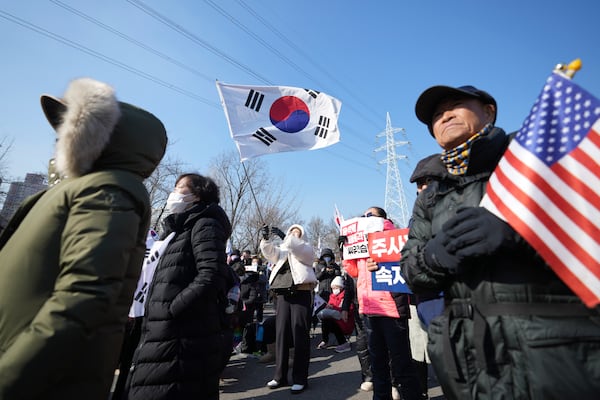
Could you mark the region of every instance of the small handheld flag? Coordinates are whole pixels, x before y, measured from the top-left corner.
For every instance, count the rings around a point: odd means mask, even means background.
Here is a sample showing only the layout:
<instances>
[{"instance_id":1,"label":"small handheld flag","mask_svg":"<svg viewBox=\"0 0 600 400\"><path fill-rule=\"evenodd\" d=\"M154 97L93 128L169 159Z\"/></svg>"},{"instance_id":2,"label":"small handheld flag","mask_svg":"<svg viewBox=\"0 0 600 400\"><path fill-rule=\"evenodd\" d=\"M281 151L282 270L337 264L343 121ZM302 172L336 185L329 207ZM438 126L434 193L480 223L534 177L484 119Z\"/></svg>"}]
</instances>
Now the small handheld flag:
<instances>
[{"instance_id":1,"label":"small handheld flag","mask_svg":"<svg viewBox=\"0 0 600 400\"><path fill-rule=\"evenodd\" d=\"M313 90L282 86L255 86L233 85L216 82L217 87L229 126L231 136L234 140L240 154L241 161L262 155L281 152L318 149L335 144L341 139L337 122L341 106L341 101L324 93Z\"/></svg>"},{"instance_id":2,"label":"small handheld flag","mask_svg":"<svg viewBox=\"0 0 600 400\"><path fill-rule=\"evenodd\" d=\"M487 193L481 201L481 206L485 207L512 226L543 258L565 284L579 296L589 308L600 303L600 120L600 101L571 81L569 74L561 70L555 70L548 80L525 122L500 161L487 185Z\"/></svg>"},{"instance_id":3,"label":"small handheld flag","mask_svg":"<svg viewBox=\"0 0 600 400\"><path fill-rule=\"evenodd\" d=\"M334 221L339 230L341 227L342 222L344 222L344 219L336 204L334 204Z\"/></svg>"}]
</instances>

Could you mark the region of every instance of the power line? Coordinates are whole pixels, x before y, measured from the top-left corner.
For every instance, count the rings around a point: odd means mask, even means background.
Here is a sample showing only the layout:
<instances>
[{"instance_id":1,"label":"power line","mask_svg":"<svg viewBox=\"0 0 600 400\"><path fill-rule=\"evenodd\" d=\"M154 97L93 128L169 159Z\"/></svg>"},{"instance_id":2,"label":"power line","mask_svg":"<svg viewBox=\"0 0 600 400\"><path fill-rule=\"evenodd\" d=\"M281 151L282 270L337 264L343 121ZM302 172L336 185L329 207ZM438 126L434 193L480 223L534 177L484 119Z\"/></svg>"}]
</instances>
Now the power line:
<instances>
[{"instance_id":1,"label":"power line","mask_svg":"<svg viewBox=\"0 0 600 400\"><path fill-rule=\"evenodd\" d=\"M126 0L130 3L155 19L189 39L193 42L203 47L218 56L226 60L232 64L243 70L250 75L263 82L269 85L273 85L275 84L261 75L253 71L250 67L235 59L219 49L213 46L204 40L195 35L157 11L138 0Z\"/></svg>"},{"instance_id":2,"label":"power line","mask_svg":"<svg viewBox=\"0 0 600 400\"><path fill-rule=\"evenodd\" d=\"M127 35L115 28L110 26L87 14L58 0L50 0L51 2L72 13L117 36L153 54L163 59L204 79L210 82L214 82L214 78L210 77L194 68L184 63L174 59L168 55L146 44ZM353 129L345 125L340 125L347 131L354 132L358 135ZM345 145L349 148L357 152L361 153L361 150ZM230 15L215 4L214 6L223 11L223 14ZM257 37L257 40L263 40Z\"/></svg>"},{"instance_id":3,"label":"power line","mask_svg":"<svg viewBox=\"0 0 600 400\"><path fill-rule=\"evenodd\" d=\"M4 11L0 10L0 16L9 21L66 45L87 54L100 59L108 63L128 71L174 91L196 100L215 108L221 109L220 105L210 100L161 79L106 55L31 23ZM55 4L75 14L132 43L156 55L198 75L206 79L212 80L205 75L198 71L181 63L143 43L132 38L92 17L81 12L57 0L50 0ZM362 154L363 152L344 143L344 146ZM351 160L336 154L332 154L344 159ZM345 127L348 131L353 131L350 127ZM273 85L267 79L265 83ZM221 52L217 49L219 57ZM179 32L183 34L179 29L175 29ZM254 72L250 70L250 74L254 74ZM161 20L160 15L156 18ZM131 2L136 0L127 0ZM225 59L229 60L226 55ZM178 25L170 22L176 26Z\"/></svg>"},{"instance_id":4,"label":"power line","mask_svg":"<svg viewBox=\"0 0 600 400\"><path fill-rule=\"evenodd\" d=\"M102 22L58 0L50 0L51 2L76 15L106 30L155 55L206 80L210 82L214 82L215 78L210 77L194 68L187 65L141 42Z\"/></svg>"},{"instance_id":5,"label":"power line","mask_svg":"<svg viewBox=\"0 0 600 400\"><path fill-rule=\"evenodd\" d=\"M266 27L288 45L297 52L305 59L318 69L332 81L336 83L341 88L347 92L352 97L357 100L367 109L374 114L377 114L378 112L370 108L368 104L362 102L360 98L354 95L352 91L346 87L343 83L336 79L329 71L318 64L304 51L285 35L281 32L247 4L242 0L236 0L238 4L245 9ZM367 120L376 126L379 124L372 119L366 117L359 113L366 120Z\"/></svg>"},{"instance_id":6,"label":"power line","mask_svg":"<svg viewBox=\"0 0 600 400\"><path fill-rule=\"evenodd\" d=\"M0 17L28 29L71 47L75 49L135 74L139 76L198 101L213 107L220 109L220 105L210 100L189 91L167 82L159 78L140 70L126 64L68 39L15 16L4 11L0 10Z\"/></svg>"},{"instance_id":7,"label":"power line","mask_svg":"<svg viewBox=\"0 0 600 400\"><path fill-rule=\"evenodd\" d=\"M275 85L275 84L251 69L250 67L238 61L221 50L202 39L167 17L139 0L127 0L127 1L155 19L199 45L203 47L224 60L239 68L263 82L269 85ZM345 127L350 131L353 129ZM362 139L358 133L357 137Z\"/></svg>"},{"instance_id":8,"label":"power line","mask_svg":"<svg viewBox=\"0 0 600 400\"><path fill-rule=\"evenodd\" d=\"M277 56L287 64L310 79L316 81L316 79L309 74L297 64L288 58L284 55L282 53L260 37L229 13L219 6L214 2L210 0L204 0L207 4L226 18L232 23L238 27L255 40L270 51Z\"/></svg>"},{"instance_id":9,"label":"power line","mask_svg":"<svg viewBox=\"0 0 600 400\"><path fill-rule=\"evenodd\" d=\"M214 82L214 78L208 76L194 68L182 62L176 60L166 54L161 52L146 44L133 38L85 13L58 0L50 0L51 2L72 13L125 40L159 57L181 68L191 72L196 75L210 82ZM361 150L353 148L347 145L345 146L357 152L362 153ZM352 131L352 129L342 124L345 130Z\"/></svg>"},{"instance_id":10,"label":"power line","mask_svg":"<svg viewBox=\"0 0 600 400\"><path fill-rule=\"evenodd\" d=\"M252 38L274 54L287 64L294 68L319 86L325 88L327 86L314 76L284 55L277 49L259 36L228 12L211 0L203 0L210 6L226 18L232 23L241 29ZM242 4L250 13L274 33L292 47L300 52L303 57L305 57L321 70L324 70L316 64L292 42L252 10L249 6ZM373 120L364 115L361 111L356 108L349 102L346 106L355 112L354 113L371 123L376 124ZM341 84L328 73L325 74L341 86ZM362 139L361 135L357 135L358 139Z\"/></svg>"}]
</instances>

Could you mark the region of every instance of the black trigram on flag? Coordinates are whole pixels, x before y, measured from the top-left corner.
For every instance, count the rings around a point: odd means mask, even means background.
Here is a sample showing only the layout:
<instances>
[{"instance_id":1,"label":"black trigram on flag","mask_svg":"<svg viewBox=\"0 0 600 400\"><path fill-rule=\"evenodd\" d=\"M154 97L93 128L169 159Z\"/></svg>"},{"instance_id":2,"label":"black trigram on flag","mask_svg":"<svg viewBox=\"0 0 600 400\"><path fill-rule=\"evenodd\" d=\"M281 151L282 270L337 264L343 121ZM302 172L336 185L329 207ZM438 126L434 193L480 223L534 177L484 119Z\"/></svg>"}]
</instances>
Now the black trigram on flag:
<instances>
[{"instance_id":1,"label":"black trigram on flag","mask_svg":"<svg viewBox=\"0 0 600 400\"><path fill-rule=\"evenodd\" d=\"M264 99L264 94L257 92L252 89L251 88L245 103L245 106L257 112L259 112L263 101Z\"/></svg>"},{"instance_id":2,"label":"black trigram on flag","mask_svg":"<svg viewBox=\"0 0 600 400\"><path fill-rule=\"evenodd\" d=\"M304 89L311 97L316 98L320 92L318 91L313 90L309 89Z\"/></svg>"},{"instance_id":3,"label":"black trigram on flag","mask_svg":"<svg viewBox=\"0 0 600 400\"><path fill-rule=\"evenodd\" d=\"M144 302L144 298L146 294L148 287L148 286L147 282L144 282L144 284L140 290L135 294L134 300L139 302L142 303Z\"/></svg>"},{"instance_id":4,"label":"black trigram on flag","mask_svg":"<svg viewBox=\"0 0 600 400\"><path fill-rule=\"evenodd\" d=\"M330 121L330 118L324 116L320 116L319 119L318 125L315 131L314 135L322 138L325 139L327 135Z\"/></svg>"},{"instance_id":5,"label":"black trigram on flag","mask_svg":"<svg viewBox=\"0 0 600 400\"><path fill-rule=\"evenodd\" d=\"M268 131L261 127L255 132L252 136L256 138L265 144L265 145L270 146L270 144L277 140L273 135L268 132Z\"/></svg>"}]
</instances>

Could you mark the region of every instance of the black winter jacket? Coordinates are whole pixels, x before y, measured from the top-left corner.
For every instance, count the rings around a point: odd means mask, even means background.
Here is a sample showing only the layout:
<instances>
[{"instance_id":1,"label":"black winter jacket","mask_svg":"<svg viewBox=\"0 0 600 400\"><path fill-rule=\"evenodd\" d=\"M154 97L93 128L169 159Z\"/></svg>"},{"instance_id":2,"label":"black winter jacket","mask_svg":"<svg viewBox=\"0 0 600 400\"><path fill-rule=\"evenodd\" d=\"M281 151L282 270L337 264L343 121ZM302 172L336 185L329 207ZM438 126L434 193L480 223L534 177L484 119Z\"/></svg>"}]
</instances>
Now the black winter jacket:
<instances>
[{"instance_id":1,"label":"black winter jacket","mask_svg":"<svg viewBox=\"0 0 600 400\"><path fill-rule=\"evenodd\" d=\"M218 378L222 370L223 351L230 351L224 347L225 338L223 334L225 299L229 267L226 262L226 242L231 233L231 225L223 209L216 204L198 204L184 213L170 215L165 219L166 235L172 231L177 232L159 261L148 296L140 343L134 357L128 384L129 389L128 400L169 399L218 399ZM215 376L217 384L214 388Z\"/></svg>"},{"instance_id":2,"label":"black winter jacket","mask_svg":"<svg viewBox=\"0 0 600 400\"><path fill-rule=\"evenodd\" d=\"M327 302L329 298L331 291L330 285L334 278L341 275L341 268L336 262L332 262L328 265L324 266L322 270L317 275L317 279L319 282L318 294Z\"/></svg>"},{"instance_id":3,"label":"black winter jacket","mask_svg":"<svg viewBox=\"0 0 600 400\"><path fill-rule=\"evenodd\" d=\"M249 272L246 277L242 279L241 283L240 292L240 297L244 304L252 305L256 305L261 304L266 302L266 281L261 278L259 272Z\"/></svg>"},{"instance_id":4,"label":"black winter jacket","mask_svg":"<svg viewBox=\"0 0 600 400\"><path fill-rule=\"evenodd\" d=\"M504 240L511 246L491 255L467 260L457 274L433 269L425 262L423 251L428 241L440 231L442 226L461 207L477 207L484 193L488 179L509 143L509 137L501 129L495 128L490 135L473 143L467 174L460 177L448 175L432 183L416 198L409 238L402 251L401 266L402 272L412 290L417 294L430 291L444 291L446 306L444 314L433 320L429 328L428 352L446 397L452 399L550 399L574 397L595 398L600 391L600 326L593 310L586 309L581 302L516 232Z\"/></svg>"}]
</instances>

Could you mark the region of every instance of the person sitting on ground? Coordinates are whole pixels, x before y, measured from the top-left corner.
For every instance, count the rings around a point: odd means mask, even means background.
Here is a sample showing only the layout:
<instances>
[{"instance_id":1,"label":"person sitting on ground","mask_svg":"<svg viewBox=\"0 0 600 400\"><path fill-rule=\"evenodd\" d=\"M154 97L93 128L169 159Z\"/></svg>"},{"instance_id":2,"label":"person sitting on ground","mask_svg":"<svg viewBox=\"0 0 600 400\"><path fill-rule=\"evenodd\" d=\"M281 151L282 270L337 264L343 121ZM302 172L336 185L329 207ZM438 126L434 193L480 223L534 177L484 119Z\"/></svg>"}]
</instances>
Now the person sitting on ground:
<instances>
[{"instance_id":1,"label":"person sitting on ground","mask_svg":"<svg viewBox=\"0 0 600 400\"><path fill-rule=\"evenodd\" d=\"M342 304L344 300L345 292L345 284L344 279L340 276L336 276L331 283L331 293L326 307L317 314L322 324L322 340L316 348L323 349L327 347L330 333L333 333L336 338L338 345L335 349L336 352L341 353L346 352L351 350L351 346L346 337L352 333L354 329L354 304L350 302L350 309L345 320L342 317Z\"/></svg>"}]
</instances>

